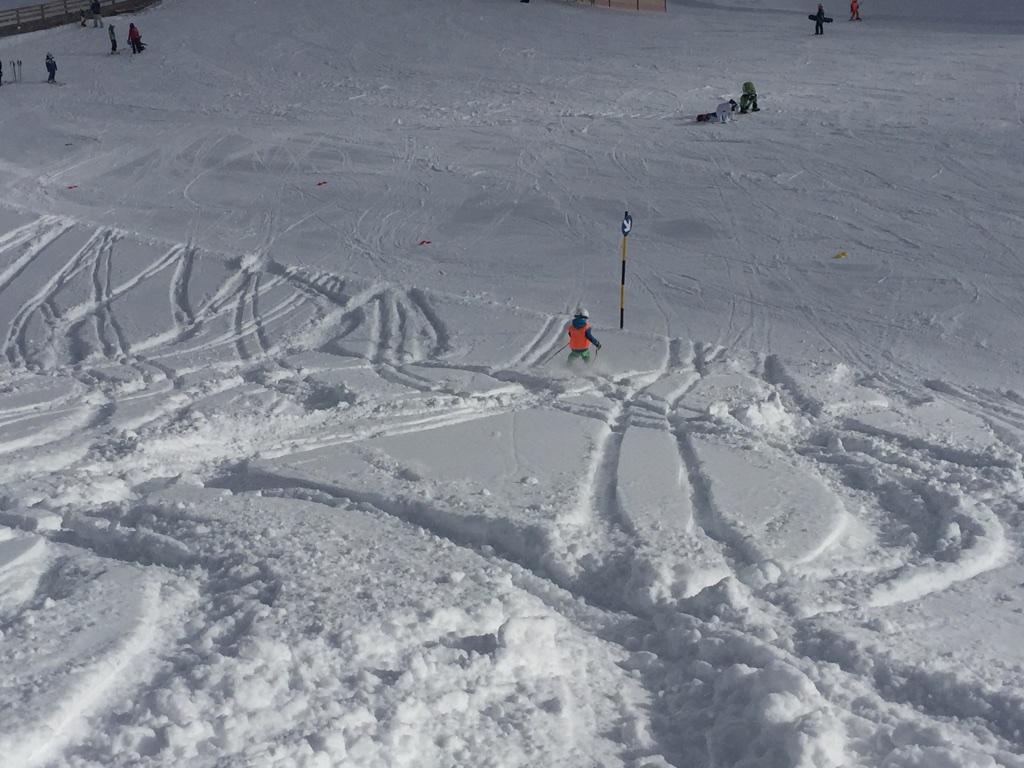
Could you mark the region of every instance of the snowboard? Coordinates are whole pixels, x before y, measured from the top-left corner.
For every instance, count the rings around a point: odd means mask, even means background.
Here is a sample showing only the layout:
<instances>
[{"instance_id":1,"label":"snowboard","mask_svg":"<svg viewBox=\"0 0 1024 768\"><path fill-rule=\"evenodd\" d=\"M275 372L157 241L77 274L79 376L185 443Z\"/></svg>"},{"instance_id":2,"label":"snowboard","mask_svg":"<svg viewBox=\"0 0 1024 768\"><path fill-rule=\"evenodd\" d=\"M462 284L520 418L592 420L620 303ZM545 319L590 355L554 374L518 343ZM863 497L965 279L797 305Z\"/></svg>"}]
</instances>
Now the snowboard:
<instances>
[{"instance_id":1,"label":"snowboard","mask_svg":"<svg viewBox=\"0 0 1024 768\"><path fill-rule=\"evenodd\" d=\"M824 17L823 19L824 23L832 23L834 18L829 17ZM815 21L817 20L817 16L813 14L808 16L809 20Z\"/></svg>"}]
</instances>

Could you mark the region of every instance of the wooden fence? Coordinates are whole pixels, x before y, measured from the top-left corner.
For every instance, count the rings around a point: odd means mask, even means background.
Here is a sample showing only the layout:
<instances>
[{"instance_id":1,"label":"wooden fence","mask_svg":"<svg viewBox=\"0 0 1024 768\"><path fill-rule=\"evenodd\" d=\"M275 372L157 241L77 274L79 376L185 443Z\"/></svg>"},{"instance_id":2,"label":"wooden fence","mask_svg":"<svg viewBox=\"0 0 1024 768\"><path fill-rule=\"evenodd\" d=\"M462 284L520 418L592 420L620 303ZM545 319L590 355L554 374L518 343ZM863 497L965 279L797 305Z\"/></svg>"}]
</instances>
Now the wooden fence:
<instances>
[{"instance_id":1,"label":"wooden fence","mask_svg":"<svg viewBox=\"0 0 1024 768\"><path fill-rule=\"evenodd\" d=\"M570 4L575 3L580 5L587 4L598 7L603 7L615 9L641 11L652 11L667 12L667 4L668 0L567 0Z\"/></svg>"},{"instance_id":2,"label":"wooden fence","mask_svg":"<svg viewBox=\"0 0 1024 768\"><path fill-rule=\"evenodd\" d=\"M592 4L601 7L606 7L616 9L644 11L656 11L667 12L667 0L592 0Z\"/></svg>"},{"instance_id":3,"label":"wooden fence","mask_svg":"<svg viewBox=\"0 0 1024 768\"><path fill-rule=\"evenodd\" d=\"M42 4L30 5L10 10L0 11L0 37L49 28L79 22L81 10L85 11L91 25L90 0L54 0ZM141 10L155 4L161 0L99 0L103 17Z\"/></svg>"}]
</instances>

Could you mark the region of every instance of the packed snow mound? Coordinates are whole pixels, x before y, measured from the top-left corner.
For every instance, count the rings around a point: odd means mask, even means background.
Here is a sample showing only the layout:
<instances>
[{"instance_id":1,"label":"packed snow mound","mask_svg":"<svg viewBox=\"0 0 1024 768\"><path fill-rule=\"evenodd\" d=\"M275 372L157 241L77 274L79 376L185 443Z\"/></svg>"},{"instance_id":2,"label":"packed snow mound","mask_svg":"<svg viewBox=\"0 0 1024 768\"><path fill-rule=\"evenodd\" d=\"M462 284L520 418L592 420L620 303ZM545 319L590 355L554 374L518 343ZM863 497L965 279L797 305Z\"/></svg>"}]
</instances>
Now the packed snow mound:
<instances>
[{"instance_id":1,"label":"packed snow mound","mask_svg":"<svg viewBox=\"0 0 1024 768\"><path fill-rule=\"evenodd\" d=\"M772 768L835 768L844 764L846 752L844 728L808 678L795 669L779 662L759 670L738 664L727 669L713 681L716 722L708 734L709 755L713 764L749 768L768 766Z\"/></svg>"}]
</instances>

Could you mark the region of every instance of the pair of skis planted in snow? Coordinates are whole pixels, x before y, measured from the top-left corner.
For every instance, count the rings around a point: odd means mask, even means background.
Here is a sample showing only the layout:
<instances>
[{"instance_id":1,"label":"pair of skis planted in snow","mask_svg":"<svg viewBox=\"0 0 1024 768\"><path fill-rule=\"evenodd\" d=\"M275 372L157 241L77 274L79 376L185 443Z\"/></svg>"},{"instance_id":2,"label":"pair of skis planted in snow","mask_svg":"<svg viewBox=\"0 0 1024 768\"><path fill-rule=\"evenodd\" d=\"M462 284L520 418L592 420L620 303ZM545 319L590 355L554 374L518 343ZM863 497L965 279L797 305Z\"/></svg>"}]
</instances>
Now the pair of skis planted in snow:
<instances>
[{"instance_id":1,"label":"pair of skis planted in snow","mask_svg":"<svg viewBox=\"0 0 1024 768\"><path fill-rule=\"evenodd\" d=\"M22 60L10 60L9 64L10 72L11 82L20 82L22 79Z\"/></svg>"}]
</instances>

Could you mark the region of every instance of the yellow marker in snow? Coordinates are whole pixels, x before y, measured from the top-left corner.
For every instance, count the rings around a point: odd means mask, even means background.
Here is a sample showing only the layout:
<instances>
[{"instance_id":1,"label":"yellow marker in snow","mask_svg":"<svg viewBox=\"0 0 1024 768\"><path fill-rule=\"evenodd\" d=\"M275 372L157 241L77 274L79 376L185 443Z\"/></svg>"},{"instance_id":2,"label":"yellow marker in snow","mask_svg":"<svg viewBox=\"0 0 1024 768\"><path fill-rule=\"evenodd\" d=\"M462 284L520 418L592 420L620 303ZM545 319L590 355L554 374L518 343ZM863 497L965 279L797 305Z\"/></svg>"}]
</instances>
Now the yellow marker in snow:
<instances>
[{"instance_id":1,"label":"yellow marker in snow","mask_svg":"<svg viewBox=\"0 0 1024 768\"><path fill-rule=\"evenodd\" d=\"M832 258L835 260L840 260L845 259L849 256L848 255L846 251L840 251Z\"/></svg>"}]
</instances>

